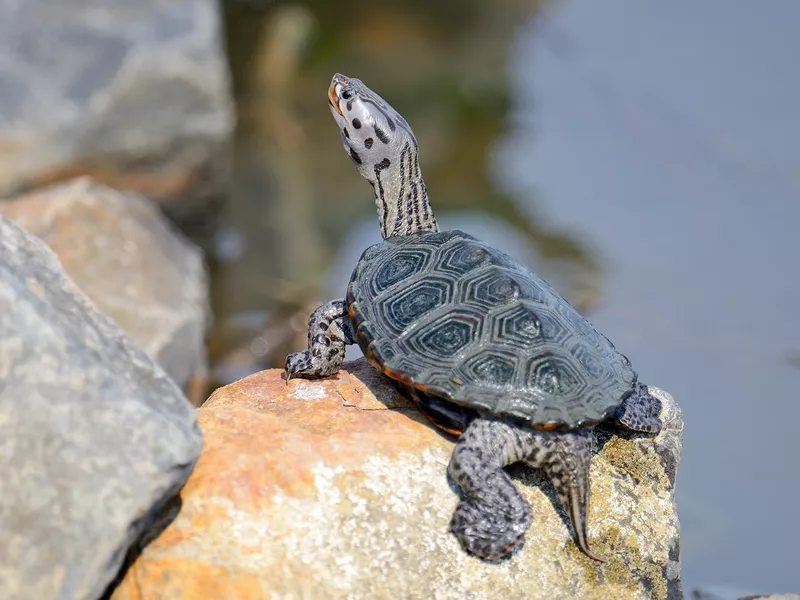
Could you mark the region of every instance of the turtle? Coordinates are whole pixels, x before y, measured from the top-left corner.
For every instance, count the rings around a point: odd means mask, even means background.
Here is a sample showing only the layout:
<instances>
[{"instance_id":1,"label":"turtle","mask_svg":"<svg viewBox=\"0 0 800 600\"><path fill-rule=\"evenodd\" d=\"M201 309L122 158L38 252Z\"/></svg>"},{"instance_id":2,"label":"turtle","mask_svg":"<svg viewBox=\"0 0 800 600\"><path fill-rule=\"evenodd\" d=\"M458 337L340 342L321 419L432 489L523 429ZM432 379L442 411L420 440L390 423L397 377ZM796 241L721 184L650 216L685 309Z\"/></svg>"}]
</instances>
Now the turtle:
<instances>
[{"instance_id":1,"label":"turtle","mask_svg":"<svg viewBox=\"0 0 800 600\"><path fill-rule=\"evenodd\" d=\"M358 344L367 360L413 400L434 424L456 439L447 472L462 491L449 527L467 553L490 562L506 557L520 546L533 520L532 509L503 468L518 461L543 470L548 475L574 531L575 544L591 559L605 560L590 549L587 534L591 429L601 423L644 434L657 434L661 428L661 403L638 378L629 360L542 277L507 254L460 230L439 231L421 172L418 143L407 121L387 102L358 79L335 73L328 89L329 108L339 128L344 148L359 172L373 187L383 241L365 249L353 271L344 298L324 303L309 318L308 349L286 356L285 382L297 376L310 379L331 376L340 370L347 345Z\"/></svg>"}]
</instances>

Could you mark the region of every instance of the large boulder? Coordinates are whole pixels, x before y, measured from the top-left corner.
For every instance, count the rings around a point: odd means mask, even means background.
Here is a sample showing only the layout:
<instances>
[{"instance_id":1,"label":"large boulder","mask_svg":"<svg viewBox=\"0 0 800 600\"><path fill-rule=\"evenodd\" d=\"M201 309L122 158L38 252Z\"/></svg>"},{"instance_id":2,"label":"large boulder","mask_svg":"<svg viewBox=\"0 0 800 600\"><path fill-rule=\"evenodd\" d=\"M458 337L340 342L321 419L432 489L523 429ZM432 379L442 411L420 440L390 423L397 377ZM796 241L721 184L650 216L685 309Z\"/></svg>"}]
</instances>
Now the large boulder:
<instances>
[{"instance_id":1,"label":"large boulder","mask_svg":"<svg viewBox=\"0 0 800 600\"><path fill-rule=\"evenodd\" d=\"M57 255L68 275L96 305L108 315L183 387L194 374L202 374L206 368L205 334L209 319L208 280L201 251L173 228L151 202L135 193L123 193L99 184L86 177L0 203L0 212L30 232L42 238Z\"/></svg>"},{"instance_id":2,"label":"large boulder","mask_svg":"<svg viewBox=\"0 0 800 600\"><path fill-rule=\"evenodd\" d=\"M0 216L0 493L0 597L11 600L96 600L117 574L128 550L185 482L203 445L195 412L174 382L67 278L54 254L37 238Z\"/></svg>"},{"instance_id":3,"label":"large boulder","mask_svg":"<svg viewBox=\"0 0 800 600\"><path fill-rule=\"evenodd\" d=\"M182 495L183 512L143 553L114 592L114 600L217 598L615 598L680 598L679 527L673 492L681 449L683 423L680 409L668 394L654 390L664 402L665 429L655 438L596 430L591 476L592 492L589 533L593 549L608 559L606 565L594 562L577 550L551 486L539 473L525 468L511 469L536 515L524 547L509 559L492 565L466 555L447 528L458 498L445 477L454 441L440 434L363 359L350 364L335 377L318 381L293 380L287 386L277 370L260 372L216 391L197 412L207 445Z\"/></svg>"},{"instance_id":4,"label":"large boulder","mask_svg":"<svg viewBox=\"0 0 800 600\"><path fill-rule=\"evenodd\" d=\"M133 189L160 201L179 220L189 219L202 206L216 205L227 185L229 166L229 139L234 123L228 70L222 39L218 3L213 0L150 0L109 2L78 0L0 0L0 187L0 197L85 173L118 189Z\"/></svg>"}]
</instances>

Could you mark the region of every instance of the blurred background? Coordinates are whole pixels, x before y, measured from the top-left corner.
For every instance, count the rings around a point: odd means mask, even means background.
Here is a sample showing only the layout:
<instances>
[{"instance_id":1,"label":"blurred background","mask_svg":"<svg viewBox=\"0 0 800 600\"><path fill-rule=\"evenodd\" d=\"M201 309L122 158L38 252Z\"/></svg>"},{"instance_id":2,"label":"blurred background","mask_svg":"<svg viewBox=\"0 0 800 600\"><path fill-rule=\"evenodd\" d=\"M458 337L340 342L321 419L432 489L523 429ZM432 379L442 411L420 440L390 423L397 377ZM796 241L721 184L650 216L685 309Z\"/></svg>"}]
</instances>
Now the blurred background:
<instances>
[{"instance_id":1,"label":"blurred background","mask_svg":"<svg viewBox=\"0 0 800 600\"><path fill-rule=\"evenodd\" d=\"M0 195L9 196L85 174L115 188L136 191L157 202L171 221L204 250L210 273L212 317L207 343L211 389L263 368L281 366L286 353L305 347L307 314L322 301L342 296L352 268L364 247L380 240L371 191L346 158L327 106L326 89L334 71L361 78L408 118L420 142L423 173L442 229L462 228L517 257L547 278L630 357L643 380L672 392L685 412L686 430L678 486L684 589L702 588L724 594L800 589L796 540L800 537L797 426L800 420L799 226L800 166L795 144L800 135L799 4L793 0L763 2L619 0L386 2L378 0L241 1L157 0L135 3L1 1L0 46Z\"/></svg>"}]
</instances>

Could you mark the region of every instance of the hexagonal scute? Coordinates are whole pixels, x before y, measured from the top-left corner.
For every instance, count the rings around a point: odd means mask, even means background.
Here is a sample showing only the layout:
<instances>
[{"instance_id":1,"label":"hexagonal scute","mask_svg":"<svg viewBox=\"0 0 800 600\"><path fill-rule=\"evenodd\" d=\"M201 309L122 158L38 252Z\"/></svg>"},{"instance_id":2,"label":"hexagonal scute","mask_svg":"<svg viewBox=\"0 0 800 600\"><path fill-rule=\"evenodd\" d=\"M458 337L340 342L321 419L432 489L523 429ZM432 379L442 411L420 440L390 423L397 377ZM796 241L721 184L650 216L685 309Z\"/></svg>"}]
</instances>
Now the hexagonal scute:
<instances>
[{"instance_id":1,"label":"hexagonal scute","mask_svg":"<svg viewBox=\"0 0 800 600\"><path fill-rule=\"evenodd\" d=\"M491 268L468 274L465 279L463 301L490 308L501 305L519 298L521 287L517 279L522 278L515 273L499 267L491 267Z\"/></svg>"},{"instance_id":2,"label":"hexagonal scute","mask_svg":"<svg viewBox=\"0 0 800 600\"><path fill-rule=\"evenodd\" d=\"M569 361L566 357L553 355L552 353L544 353L531 359L526 369L526 382L529 388L533 388L549 396L575 396L585 389L586 385L584 379L578 371Z\"/></svg>"},{"instance_id":3,"label":"hexagonal scute","mask_svg":"<svg viewBox=\"0 0 800 600\"><path fill-rule=\"evenodd\" d=\"M571 348L571 354L581 365L592 379L596 381L603 381L614 375L613 370L613 366L609 363L608 358L598 351L595 347L591 345L585 340L581 338Z\"/></svg>"},{"instance_id":4,"label":"hexagonal scute","mask_svg":"<svg viewBox=\"0 0 800 600\"><path fill-rule=\"evenodd\" d=\"M481 265L490 263L492 256L491 252L480 244L472 241L465 240L463 241L458 241L440 251L440 255L436 269L457 275L461 275L467 272L477 268Z\"/></svg>"},{"instance_id":5,"label":"hexagonal scute","mask_svg":"<svg viewBox=\"0 0 800 600\"><path fill-rule=\"evenodd\" d=\"M519 357L509 352L500 352L495 349L485 349L467 359L458 370L464 381L481 386L503 386L511 384L515 381L517 369L519 365Z\"/></svg>"},{"instance_id":6,"label":"hexagonal scute","mask_svg":"<svg viewBox=\"0 0 800 600\"><path fill-rule=\"evenodd\" d=\"M413 322L426 314L451 301L454 282L431 276L411 283L396 296L390 296L376 301L373 310L376 322L394 334L400 334Z\"/></svg>"},{"instance_id":7,"label":"hexagonal scute","mask_svg":"<svg viewBox=\"0 0 800 600\"><path fill-rule=\"evenodd\" d=\"M511 345L523 349L529 349L535 344L541 342L541 323L536 310L533 306L526 303L519 303L500 313L494 319L492 337L492 342Z\"/></svg>"},{"instance_id":8,"label":"hexagonal scute","mask_svg":"<svg viewBox=\"0 0 800 600\"><path fill-rule=\"evenodd\" d=\"M406 341L410 351L419 353L433 360L452 360L456 354L466 349L472 343L480 337L483 327L485 316L478 311L469 311L462 307L453 310L439 318L418 328Z\"/></svg>"},{"instance_id":9,"label":"hexagonal scute","mask_svg":"<svg viewBox=\"0 0 800 600\"><path fill-rule=\"evenodd\" d=\"M575 331L571 328L571 324L566 321L556 310L547 306L539 306L537 312L540 322L542 340L549 343L563 344L576 335Z\"/></svg>"},{"instance_id":10,"label":"hexagonal scute","mask_svg":"<svg viewBox=\"0 0 800 600\"><path fill-rule=\"evenodd\" d=\"M425 270L432 254L432 249L425 247L407 247L394 252L385 252L376 257L378 265L370 270L369 284L374 297L394 285L412 276Z\"/></svg>"}]
</instances>

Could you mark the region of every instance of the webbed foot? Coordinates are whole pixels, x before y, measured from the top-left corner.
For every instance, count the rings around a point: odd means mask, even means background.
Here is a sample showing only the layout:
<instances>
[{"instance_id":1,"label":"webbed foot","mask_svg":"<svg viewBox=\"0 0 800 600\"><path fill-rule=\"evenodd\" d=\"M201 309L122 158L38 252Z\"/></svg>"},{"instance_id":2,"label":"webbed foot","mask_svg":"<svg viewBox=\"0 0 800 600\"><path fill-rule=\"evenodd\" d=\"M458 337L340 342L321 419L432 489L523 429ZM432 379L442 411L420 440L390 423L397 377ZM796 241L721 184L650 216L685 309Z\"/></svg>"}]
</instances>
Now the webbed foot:
<instances>
[{"instance_id":1,"label":"webbed foot","mask_svg":"<svg viewBox=\"0 0 800 600\"><path fill-rule=\"evenodd\" d=\"M520 495L513 503L513 508L492 504L488 504L480 499L467 497L460 501L452 517L450 529L468 553L488 561L492 561L502 558L514 550L524 538L525 534L532 524L533 518L531 508ZM513 487L513 483L509 479L508 484ZM517 494L516 489L512 490Z\"/></svg>"},{"instance_id":2,"label":"webbed foot","mask_svg":"<svg viewBox=\"0 0 800 600\"><path fill-rule=\"evenodd\" d=\"M298 352L289 354L286 359L284 372L284 376L287 383L293 378L298 378L314 379L326 377L334 374L339 371L342 360L330 360L337 358L339 354L314 356L313 352L308 350Z\"/></svg>"}]
</instances>

